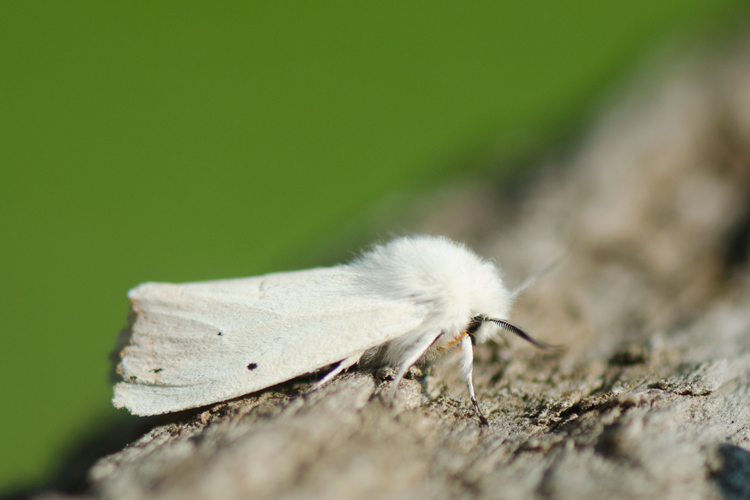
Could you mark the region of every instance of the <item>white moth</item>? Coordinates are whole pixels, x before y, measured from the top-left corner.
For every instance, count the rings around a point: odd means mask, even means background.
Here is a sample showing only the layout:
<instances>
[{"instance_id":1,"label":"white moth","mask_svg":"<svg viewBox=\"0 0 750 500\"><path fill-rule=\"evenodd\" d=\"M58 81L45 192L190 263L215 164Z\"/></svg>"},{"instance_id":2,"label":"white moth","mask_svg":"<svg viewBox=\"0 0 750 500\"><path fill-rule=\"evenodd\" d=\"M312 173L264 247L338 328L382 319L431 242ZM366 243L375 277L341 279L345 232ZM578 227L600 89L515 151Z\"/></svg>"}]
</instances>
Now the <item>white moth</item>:
<instances>
[{"instance_id":1,"label":"white moth","mask_svg":"<svg viewBox=\"0 0 750 500\"><path fill-rule=\"evenodd\" d=\"M487 423L476 401L472 382L473 344L495 337L504 328L539 346L544 346L507 321L514 295L505 288L498 268L462 245L441 237L398 238L383 246L377 246L350 264L247 278L182 284L144 283L128 293L132 306L129 327L120 335L117 372L123 379L114 386L113 405L137 415L154 415L203 406L245 395L337 363L317 384L315 389L355 364L368 368L390 366L398 370L390 395L410 367L417 363L426 364L446 355L460 355L461 372L480 422Z\"/></svg>"}]
</instances>

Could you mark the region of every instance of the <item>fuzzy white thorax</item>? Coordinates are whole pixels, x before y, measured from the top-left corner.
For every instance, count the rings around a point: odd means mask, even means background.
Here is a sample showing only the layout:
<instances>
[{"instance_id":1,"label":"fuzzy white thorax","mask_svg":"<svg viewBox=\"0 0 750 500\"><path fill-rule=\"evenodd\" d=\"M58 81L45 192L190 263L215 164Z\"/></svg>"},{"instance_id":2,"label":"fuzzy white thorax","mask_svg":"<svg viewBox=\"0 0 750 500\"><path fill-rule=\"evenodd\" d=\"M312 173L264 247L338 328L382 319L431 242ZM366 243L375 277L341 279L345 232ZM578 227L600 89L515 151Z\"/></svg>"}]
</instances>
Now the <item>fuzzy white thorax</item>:
<instances>
[{"instance_id":1,"label":"fuzzy white thorax","mask_svg":"<svg viewBox=\"0 0 750 500\"><path fill-rule=\"evenodd\" d=\"M507 320L512 298L504 285L500 271L493 263L482 259L465 246L443 237L418 236L396 239L383 246L377 246L349 266L362 280L362 288L373 293L425 306L428 311L424 323L414 330L379 347L373 348L363 356L362 363L370 366L379 365L400 366L408 357L412 347L420 343L428 336L437 337L418 361L425 362L457 352L473 318L480 316ZM498 326L484 321L472 337L479 343L497 335Z\"/></svg>"}]
</instances>

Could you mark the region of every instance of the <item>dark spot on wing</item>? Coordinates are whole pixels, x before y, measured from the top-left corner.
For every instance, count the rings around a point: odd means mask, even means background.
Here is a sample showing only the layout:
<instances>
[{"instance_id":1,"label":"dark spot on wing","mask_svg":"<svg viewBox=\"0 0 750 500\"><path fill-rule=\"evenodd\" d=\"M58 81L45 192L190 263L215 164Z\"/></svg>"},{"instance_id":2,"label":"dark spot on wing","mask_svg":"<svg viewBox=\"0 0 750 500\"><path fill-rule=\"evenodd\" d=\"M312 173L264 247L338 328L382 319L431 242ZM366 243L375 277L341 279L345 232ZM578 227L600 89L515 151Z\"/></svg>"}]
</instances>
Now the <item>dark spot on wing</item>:
<instances>
[{"instance_id":1,"label":"dark spot on wing","mask_svg":"<svg viewBox=\"0 0 750 500\"><path fill-rule=\"evenodd\" d=\"M155 368L157 369L153 369L150 371L154 373L158 373L164 370L163 369L163 368Z\"/></svg>"},{"instance_id":2,"label":"dark spot on wing","mask_svg":"<svg viewBox=\"0 0 750 500\"><path fill-rule=\"evenodd\" d=\"M248 370L254 370L258 367L257 363L251 363L247 365Z\"/></svg>"},{"instance_id":3,"label":"dark spot on wing","mask_svg":"<svg viewBox=\"0 0 750 500\"><path fill-rule=\"evenodd\" d=\"M217 335L219 336L223 336L222 332L220 330Z\"/></svg>"},{"instance_id":4,"label":"dark spot on wing","mask_svg":"<svg viewBox=\"0 0 750 500\"><path fill-rule=\"evenodd\" d=\"M130 381L133 382L137 379L137 377L133 375L132 374L129 378Z\"/></svg>"}]
</instances>

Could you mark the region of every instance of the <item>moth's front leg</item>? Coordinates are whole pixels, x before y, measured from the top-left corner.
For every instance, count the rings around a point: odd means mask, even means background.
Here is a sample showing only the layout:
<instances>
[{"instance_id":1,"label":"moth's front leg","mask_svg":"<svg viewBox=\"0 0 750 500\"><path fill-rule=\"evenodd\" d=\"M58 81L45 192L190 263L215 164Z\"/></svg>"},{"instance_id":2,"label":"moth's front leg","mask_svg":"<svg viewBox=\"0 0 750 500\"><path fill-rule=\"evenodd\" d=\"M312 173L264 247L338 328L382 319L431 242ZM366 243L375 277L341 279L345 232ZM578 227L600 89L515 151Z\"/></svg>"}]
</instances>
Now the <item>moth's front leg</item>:
<instances>
[{"instance_id":1,"label":"moth's front leg","mask_svg":"<svg viewBox=\"0 0 750 500\"><path fill-rule=\"evenodd\" d=\"M473 363L473 348L470 335L465 335L461 341L461 369L463 378L467 385L471 401L473 405L476 414L482 426L489 426L489 423L487 419L480 410L475 394L472 381Z\"/></svg>"}]
</instances>

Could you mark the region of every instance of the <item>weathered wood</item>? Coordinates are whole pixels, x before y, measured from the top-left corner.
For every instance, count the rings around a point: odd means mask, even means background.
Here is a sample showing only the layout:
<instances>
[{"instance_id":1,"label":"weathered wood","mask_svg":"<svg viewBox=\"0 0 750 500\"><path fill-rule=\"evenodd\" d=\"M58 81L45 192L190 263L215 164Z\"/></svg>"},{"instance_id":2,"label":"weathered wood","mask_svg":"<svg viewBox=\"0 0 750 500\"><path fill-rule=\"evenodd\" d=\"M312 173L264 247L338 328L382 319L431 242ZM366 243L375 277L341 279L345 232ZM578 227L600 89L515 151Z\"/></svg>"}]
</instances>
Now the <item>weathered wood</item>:
<instances>
[{"instance_id":1,"label":"weathered wood","mask_svg":"<svg viewBox=\"0 0 750 500\"><path fill-rule=\"evenodd\" d=\"M745 44L727 55L676 65L667 76L634 92L597 122L574 153L527 180L521 197L485 185L469 184L443 192L419 228L468 241L481 255L496 257L513 285L572 248L564 262L521 297L512 319L542 340L567 346L565 353L538 351L511 338L509 346L485 345L476 347L475 386L490 428L479 428L469 401L449 366L435 368L428 377L403 381L393 408L377 397L390 383L366 372L345 374L317 393L300 395L306 384L290 385L175 418L172 423L158 426L127 447L100 460L89 472L90 496L122 500L147 498L185 500L209 498L546 498L578 500L608 498L746 498L750 497L750 275L747 268L750 237L750 48Z\"/></svg>"}]
</instances>

